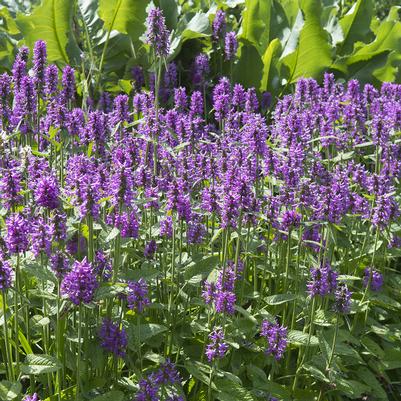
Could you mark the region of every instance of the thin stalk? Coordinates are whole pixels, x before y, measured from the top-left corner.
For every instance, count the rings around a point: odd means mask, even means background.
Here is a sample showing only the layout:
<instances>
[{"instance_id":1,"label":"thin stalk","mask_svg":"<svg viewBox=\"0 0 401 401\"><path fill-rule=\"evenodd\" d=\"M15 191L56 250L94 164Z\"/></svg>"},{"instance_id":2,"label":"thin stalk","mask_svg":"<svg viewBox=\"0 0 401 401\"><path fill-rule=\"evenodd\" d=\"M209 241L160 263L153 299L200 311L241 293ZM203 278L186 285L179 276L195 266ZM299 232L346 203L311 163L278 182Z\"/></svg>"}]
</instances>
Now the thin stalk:
<instances>
[{"instance_id":1,"label":"thin stalk","mask_svg":"<svg viewBox=\"0 0 401 401\"><path fill-rule=\"evenodd\" d=\"M5 343L6 359L6 366L7 377L10 381L14 381L15 380L13 364L11 351L9 341L8 325L6 307L7 309L7 299L6 292L3 288L2 293L2 300L3 318L4 320L3 325L4 339Z\"/></svg>"}]
</instances>

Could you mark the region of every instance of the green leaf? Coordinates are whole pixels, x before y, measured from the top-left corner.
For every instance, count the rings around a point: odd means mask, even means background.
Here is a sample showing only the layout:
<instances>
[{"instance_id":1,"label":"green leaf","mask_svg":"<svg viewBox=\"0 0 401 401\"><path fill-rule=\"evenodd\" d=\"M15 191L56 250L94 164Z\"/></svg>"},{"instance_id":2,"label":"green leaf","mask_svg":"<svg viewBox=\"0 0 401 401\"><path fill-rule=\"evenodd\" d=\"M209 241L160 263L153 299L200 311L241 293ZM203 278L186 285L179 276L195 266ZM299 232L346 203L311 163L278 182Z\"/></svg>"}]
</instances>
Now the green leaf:
<instances>
[{"instance_id":1,"label":"green leaf","mask_svg":"<svg viewBox=\"0 0 401 401\"><path fill-rule=\"evenodd\" d=\"M210 366L207 365L203 363L197 361L193 361L187 360L184 363L185 367L190 374L194 377L202 382L207 385L209 385ZM217 390L216 386L213 381L212 384L212 389Z\"/></svg>"},{"instance_id":2,"label":"green leaf","mask_svg":"<svg viewBox=\"0 0 401 401\"><path fill-rule=\"evenodd\" d=\"M25 362L21 365L21 369L22 373L30 375L32 374L35 375L46 373L50 373L55 372L62 368L62 364L54 357L49 355L44 354L38 355L32 354L28 354L26 357Z\"/></svg>"},{"instance_id":3,"label":"green leaf","mask_svg":"<svg viewBox=\"0 0 401 401\"><path fill-rule=\"evenodd\" d=\"M265 300L268 305L277 305L289 302L294 300L297 299L297 295L293 294L275 294L277 295L267 296Z\"/></svg>"},{"instance_id":4,"label":"green leaf","mask_svg":"<svg viewBox=\"0 0 401 401\"><path fill-rule=\"evenodd\" d=\"M120 231L117 227L113 227L113 228L106 238L105 241L105 242L109 242L116 238L120 233Z\"/></svg>"},{"instance_id":5,"label":"green leaf","mask_svg":"<svg viewBox=\"0 0 401 401\"><path fill-rule=\"evenodd\" d=\"M96 301L110 298L114 298L120 294L124 291L124 287L120 285L112 285L108 283L104 283L97 289L95 295L95 299Z\"/></svg>"},{"instance_id":6,"label":"green leaf","mask_svg":"<svg viewBox=\"0 0 401 401\"><path fill-rule=\"evenodd\" d=\"M210 255L208 256L204 256L202 259L195 261L187 266L184 273L184 278L189 281L190 284L197 284L207 277L211 273L213 269L215 269L219 262L219 255Z\"/></svg>"},{"instance_id":7,"label":"green leaf","mask_svg":"<svg viewBox=\"0 0 401 401\"><path fill-rule=\"evenodd\" d=\"M72 18L74 10L74 2L62 0L43 0L43 2L33 10L32 14L28 15L18 14L16 20L18 27L23 35L24 41L28 46L32 47L37 40L46 40L47 48L48 61L62 61L67 64L70 59L67 52L67 47L71 56L78 57L79 49L71 34L72 30Z\"/></svg>"},{"instance_id":8,"label":"green leaf","mask_svg":"<svg viewBox=\"0 0 401 401\"><path fill-rule=\"evenodd\" d=\"M250 391L246 389L237 381L230 380L224 379L216 380L216 384L219 391L218 396L219 401L255 401L255 399Z\"/></svg>"},{"instance_id":9,"label":"green leaf","mask_svg":"<svg viewBox=\"0 0 401 401\"><path fill-rule=\"evenodd\" d=\"M239 49L239 58L238 62L234 67L234 80L238 82L247 87L252 87L259 88L261 83L263 68L263 63L259 53L255 46L246 41L242 40L242 44Z\"/></svg>"},{"instance_id":10,"label":"green leaf","mask_svg":"<svg viewBox=\"0 0 401 401\"><path fill-rule=\"evenodd\" d=\"M288 341L290 344L299 345L307 345L309 336L307 333L303 333L302 331L294 330L290 330L288 333ZM309 345L311 346L315 346L319 344L318 338L317 337L312 335L310 339L310 341Z\"/></svg>"},{"instance_id":11,"label":"green leaf","mask_svg":"<svg viewBox=\"0 0 401 401\"><path fill-rule=\"evenodd\" d=\"M0 383L0 398L2 401L6 401L13 400L18 397L22 390L22 386L21 383L17 382L11 382L6 380L2 380Z\"/></svg>"},{"instance_id":12,"label":"green leaf","mask_svg":"<svg viewBox=\"0 0 401 401\"><path fill-rule=\"evenodd\" d=\"M269 32L271 13L272 0L246 0L245 5L245 9L243 13L243 19L241 37L248 43L254 45L261 55L263 54L269 41Z\"/></svg>"},{"instance_id":13,"label":"green leaf","mask_svg":"<svg viewBox=\"0 0 401 401\"><path fill-rule=\"evenodd\" d=\"M99 0L99 5L98 12L100 17L104 22L104 27L109 31L116 30L121 33L128 34L134 42L138 40L141 35L145 32L146 9L149 1L145 0Z\"/></svg>"},{"instance_id":14,"label":"green leaf","mask_svg":"<svg viewBox=\"0 0 401 401\"><path fill-rule=\"evenodd\" d=\"M366 41L370 34L370 25L373 14L373 5L372 0L357 0L353 5L345 16L339 20L343 32L344 38L339 53L343 54L347 54L351 52L356 41Z\"/></svg>"},{"instance_id":15,"label":"green leaf","mask_svg":"<svg viewBox=\"0 0 401 401\"><path fill-rule=\"evenodd\" d=\"M276 38L271 41L264 54L262 58L263 66L263 71L261 83L260 88L262 91L275 86L272 82L274 76L272 73L274 70L275 65L275 61L277 62L278 57L278 53L281 48L280 40ZM276 77L278 74L276 70Z\"/></svg>"},{"instance_id":16,"label":"green leaf","mask_svg":"<svg viewBox=\"0 0 401 401\"><path fill-rule=\"evenodd\" d=\"M96 396L96 397L91 400L93 401L122 401L124 397L124 393L121 391L111 391L102 395Z\"/></svg>"},{"instance_id":17,"label":"green leaf","mask_svg":"<svg viewBox=\"0 0 401 401\"><path fill-rule=\"evenodd\" d=\"M180 50L184 42L191 39L194 39L208 36L210 33L210 25L208 16L204 13L199 11L188 21L185 15L179 22L170 46L170 58L174 58Z\"/></svg>"},{"instance_id":18,"label":"green leaf","mask_svg":"<svg viewBox=\"0 0 401 401\"><path fill-rule=\"evenodd\" d=\"M301 7L305 21L299 36L299 43L297 49L292 53L285 57L284 62L290 71L289 81L294 82L301 77L319 77L323 70L329 67L332 63L331 54L331 47L328 40L328 34L321 25L320 17L321 13L321 2L317 0L302 0Z\"/></svg>"},{"instance_id":19,"label":"green leaf","mask_svg":"<svg viewBox=\"0 0 401 401\"><path fill-rule=\"evenodd\" d=\"M340 377L338 377L335 381L337 390L339 390L343 392L349 397L353 399L358 399L362 396L361 395L365 393L369 393L370 389L371 388L364 384L354 380L347 380Z\"/></svg>"},{"instance_id":20,"label":"green leaf","mask_svg":"<svg viewBox=\"0 0 401 401\"><path fill-rule=\"evenodd\" d=\"M151 338L168 330L166 326L153 323L147 323L149 324L131 325L130 326L130 332L131 336L134 336L136 342L140 337L140 342L145 341Z\"/></svg>"}]
</instances>

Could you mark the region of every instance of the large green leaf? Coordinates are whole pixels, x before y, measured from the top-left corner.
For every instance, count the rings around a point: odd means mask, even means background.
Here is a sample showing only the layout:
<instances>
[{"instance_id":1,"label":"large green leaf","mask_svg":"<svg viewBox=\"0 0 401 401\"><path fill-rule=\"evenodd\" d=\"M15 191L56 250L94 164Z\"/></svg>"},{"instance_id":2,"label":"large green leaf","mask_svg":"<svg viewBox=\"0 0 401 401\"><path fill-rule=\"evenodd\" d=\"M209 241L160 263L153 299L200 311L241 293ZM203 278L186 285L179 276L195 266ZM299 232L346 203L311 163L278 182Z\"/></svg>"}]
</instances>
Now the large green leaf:
<instances>
[{"instance_id":1,"label":"large green leaf","mask_svg":"<svg viewBox=\"0 0 401 401\"><path fill-rule=\"evenodd\" d=\"M46 373L51 373L56 371L62 368L62 365L56 358L49 355L41 354L43 355L28 354L26 357L25 362L21 365L21 369L22 373L30 375L36 375Z\"/></svg>"},{"instance_id":2,"label":"large green leaf","mask_svg":"<svg viewBox=\"0 0 401 401\"><path fill-rule=\"evenodd\" d=\"M242 38L256 47L261 55L263 54L269 41L269 31L272 0L247 0L245 4L245 9L243 13L242 33L241 34Z\"/></svg>"},{"instance_id":3,"label":"large green leaf","mask_svg":"<svg viewBox=\"0 0 401 401\"><path fill-rule=\"evenodd\" d=\"M343 54L347 54L351 52L356 41L366 41L370 33L370 24L373 13L373 4L372 0L357 0L346 15L339 21L343 32L344 39L339 52Z\"/></svg>"},{"instance_id":4,"label":"large green leaf","mask_svg":"<svg viewBox=\"0 0 401 401\"><path fill-rule=\"evenodd\" d=\"M28 46L32 47L36 41L41 39L46 41L47 45L48 61L61 61L68 63L72 58L76 58L79 52L76 42L71 34L72 30L72 17L74 10L74 2L62 0L44 0L40 6L36 7L30 15L18 14L16 21L19 29L23 35L23 40Z\"/></svg>"},{"instance_id":5,"label":"large green leaf","mask_svg":"<svg viewBox=\"0 0 401 401\"><path fill-rule=\"evenodd\" d=\"M192 15L192 14L185 15L180 19L178 23L172 39L170 48L171 58L175 57L179 52L181 48L185 41L198 38L207 37L210 33L210 25L208 16L204 13L199 11Z\"/></svg>"},{"instance_id":6,"label":"large green leaf","mask_svg":"<svg viewBox=\"0 0 401 401\"><path fill-rule=\"evenodd\" d=\"M145 32L146 9L149 1L145 0L99 0L99 7L98 12L100 17L104 22L105 28L109 31L116 30L121 33L128 34L134 42Z\"/></svg>"},{"instance_id":7,"label":"large green leaf","mask_svg":"<svg viewBox=\"0 0 401 401\"><path fill-rule=\"evenodd\" d=\"M322 27L320 18L321 12L321 3L317 0L302 0L301 7L304 17L305 22L300 33L298 48L292 53L285 57L284 62L290 70L290 74L289 78L290 82L294 82L301 77L313 77L318 78L323 71L330 66L332 62L331 55L331 47L328 38L328 34Z\"/></svg>"},{"instance_id":8,"label":"large green leaf","mask_svg":"<svg viewBox=\"0 0 401 401\"><path fill-rule=\"evenodd\" d=\"M392 81L398 76L401 66L401 23L398 18L397 14L399 7L393 7L387 19L380 24L376 30L376 38L371 43L364 45L360 43L354 53L347 58L346 63L348 70L348 75L364 82L374 81L372 83L377 83L381 81Z\"/></svg>"},{"instance_id":9,"label":"large green leaf","mask_svg":"<svg viewBox=\"0 0 401 401\"><path fill-rule=\"evenodd\" d=\"M0 382L0 399L3 401L9 401L13 400L18 397L21 392L22 388L21 384L18 382L12 382L4 380Z\"/></svg>"},{"instance_id":10,"label":"large green leaf","mask_svg":"<svg viewBox=\"0 0 401 401\"><path fill-rule=\"evenodd\" d=\"M247 42L240 45L239 56L239 60L235 67L234 72L234 77L235 81L240 83L247 87L252 87L259 88L262 77L263 63L256 47L251 44Z\"/></svg>"},{"instance_id":11,"label":"large green leaf","mask_svg":"<svg viewBox=\"0 0 401 401\"><path fill-rule=\"evenodd\" d=\"M278 60L278 55L281 45L279 40L280 39L276 38L271 41L264 54L262 58L263 64L263 70L262 79L260 87L261 91L269 89L272 90L272 86L273 87L277 86L278 82L274 83L273 80L275 77L277 81L277 69L275 69L275 65Z\"/></svg>"}]
</instances>

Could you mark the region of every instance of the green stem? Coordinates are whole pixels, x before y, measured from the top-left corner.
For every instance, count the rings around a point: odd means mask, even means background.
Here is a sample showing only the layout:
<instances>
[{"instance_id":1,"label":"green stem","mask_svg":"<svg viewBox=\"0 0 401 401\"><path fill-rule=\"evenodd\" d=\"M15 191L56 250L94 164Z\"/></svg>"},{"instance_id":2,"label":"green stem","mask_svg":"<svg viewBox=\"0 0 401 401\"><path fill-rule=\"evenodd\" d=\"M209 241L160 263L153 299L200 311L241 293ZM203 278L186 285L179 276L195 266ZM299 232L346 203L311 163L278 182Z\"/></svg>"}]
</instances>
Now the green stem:
<instances>
[{"instance_id":1,"label":"green stem","mask_svg":"<svg viewBox=\"0 0 401 401\"><path fill-rule=\"evenodd\" d=\"M7 302L7 297L6 292L3 288L2 293L2 298L3 320L4 318L3 326L4 336L6 355L6 366L5 366L7 374L7 378L11 381L15 381L14 373L12 357L9 341L8 325L7 318L6 306Z\"/></svg>"}]
</instances>

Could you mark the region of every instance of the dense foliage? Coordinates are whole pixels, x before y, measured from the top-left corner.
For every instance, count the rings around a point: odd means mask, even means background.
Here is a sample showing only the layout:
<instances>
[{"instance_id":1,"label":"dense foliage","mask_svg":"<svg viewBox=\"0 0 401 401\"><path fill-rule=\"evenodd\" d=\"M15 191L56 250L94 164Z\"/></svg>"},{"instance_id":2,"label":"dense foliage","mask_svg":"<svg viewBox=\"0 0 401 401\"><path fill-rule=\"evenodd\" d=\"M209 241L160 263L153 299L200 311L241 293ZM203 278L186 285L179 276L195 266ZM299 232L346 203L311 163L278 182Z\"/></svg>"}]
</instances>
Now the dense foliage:
<instances>
[{"instance_id":1,"label":"dense foliage","mask_svg":"<svg viewBox=\"0 0 401 401\"><path fill-rule=\"evenodd\" d=\"M0 328L0 401L54 401L65 400L126 401L387 400L401 400L401 284L400 267L401 85L378 82L397 79L401 36L398 6L381 22L373 14L373 1L358 1L348 10L345 2L285 1L227 1L220 6L160 0L159 7L135 0L70 2L44 0L40 5L21 1L2 9L5 71L0 77ZM13 61L9 52L20 39L34 48L20 47ZM269 20L270 31L263 28Z\"/></svg>"},{"instance_id":2,"label":"dense foliage","mask_svg":"<svg viewBox=\"0 0 401 401\"><path fill-rule=\"evenodd\" d=\"M168 0L154 0L154 4L162 9L166 18L166 24L171 33L168 61L174 61L180 66L180 79L186 83L192 61L199 52L207 53L211 60L211 76L231 75L234 80L246 86L253 86L259 91L268 90L275 95L290 91L292 83L301 77L313 77L321 82L325 71L332 71L338 79L357 79L362 83L401 82L401 26L398 1L389 0L385 1L365 0L350 1L338 0L232 0L212 2L201 0L184 1ZM17 43L32 47L35 41L41 39L47 42L49 60L60 66L70 64L79 72L78 91L86 96L97 97L99 87L115 93L127 89L127 83L132 77L131 70L133 66L140 65L146 70L152 70L151 48L143 42L144 23L147 11L151 5L148 0L70 0L17 1L1 0L0 4L6 5L0 11L0 65L10 72ZM221 56L224 44L213 42L212 22L218 9L226 11L228 30L235 31L239 39L238 58L231 63L223 61Z\"/></svg>"}]
</instances>

